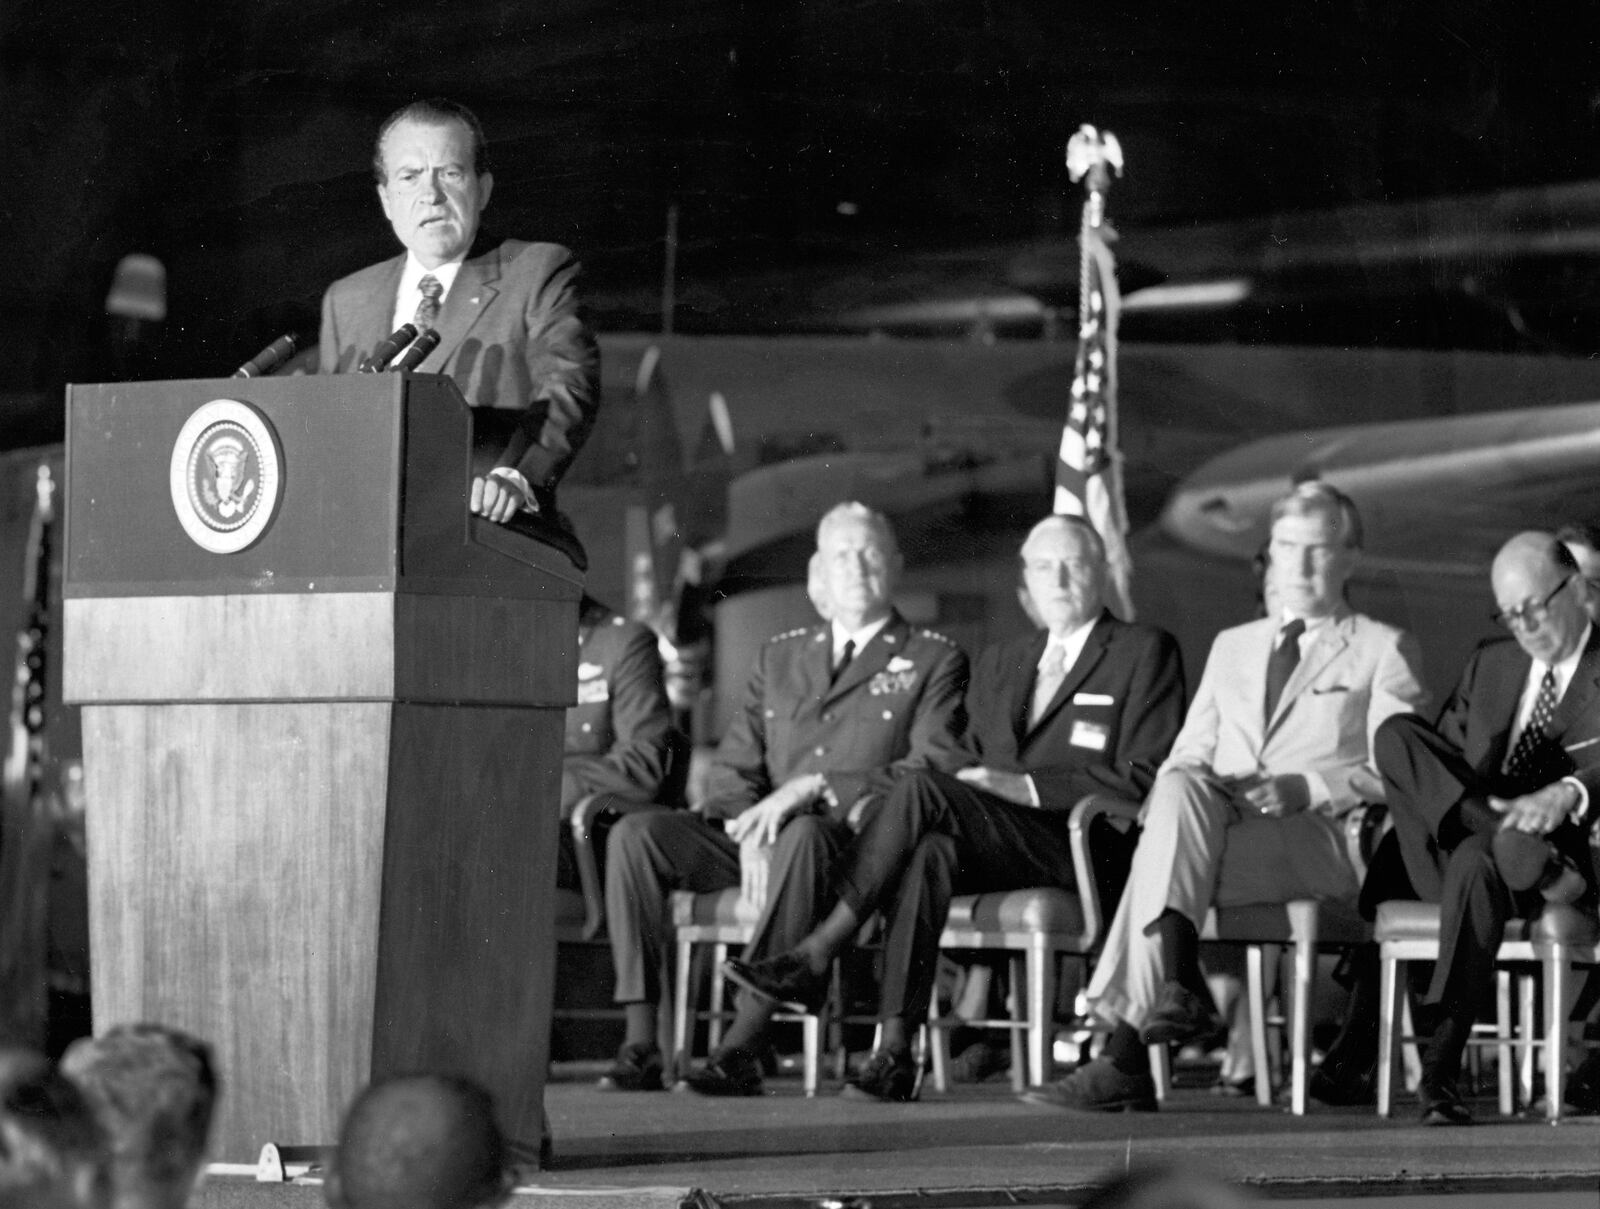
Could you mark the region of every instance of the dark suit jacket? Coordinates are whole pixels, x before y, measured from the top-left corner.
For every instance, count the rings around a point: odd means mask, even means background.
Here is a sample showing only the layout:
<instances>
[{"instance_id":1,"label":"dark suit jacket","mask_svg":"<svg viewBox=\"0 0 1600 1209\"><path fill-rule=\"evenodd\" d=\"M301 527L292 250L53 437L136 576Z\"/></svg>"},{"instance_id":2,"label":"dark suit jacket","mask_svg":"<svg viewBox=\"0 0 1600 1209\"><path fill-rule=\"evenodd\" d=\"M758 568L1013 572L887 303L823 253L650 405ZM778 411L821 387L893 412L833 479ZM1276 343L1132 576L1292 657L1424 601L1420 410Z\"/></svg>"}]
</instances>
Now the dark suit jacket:
<instances>
[{"instance_id":1,"label":"dark suit jacket","mask_svg":"<svg viewBox=\"0 0 1600 1209\"><path fill-rule=\"evenodd\" d=\"M805 773L822 772L843 812L865 795L885 793L899 770L930 767L947 771L961 764L956 745L964 723L962 700L969 669L965 656L952 640L934 631L913 627L895 613L830 687L831 631L827 624L780 633L763 646L739 710L720 745L708 779L705 813L711 818L736 816L789 779Z\"/></svg>"},{"instance_id":2,"label":"dark suit jacket","mask_svg":"<svg viewBox=\"0 0 1600 1209\"><path fill-rule=\"evenodd\" d=\"M1559 704L1548 730L1556 742L1548 747L1544 759L1523 782L1514 783L1499 771L1509 754L1509 739L1516 711L1530 671L1531 659L1512 637L1492 640L1475 650L1435 727L1441 735L1455 745L1478 775L1504 797L1527 793L1567 776L1576 777L1589 794L1588 822L1600 819L1600 626L1593 626L1573 678Z\"/></svg>"},{"instance_id":3,"label":"dark suit jacket","mask_svg":"<svg viewBox=\"0 0 1600 1209\"><path fill-rule=\"evenodd\" d=\"M688 763L686 739L673 726L656 636L646 625L627 621L601 606L590 606L582 616L577 704L567 709L561 793L564 814L580 799L600 792L634 803L681 805Z\"/></svg>"},{"instance_id":4,"label":"dark suit jacket","mask_svg":"<svg viewBox=\"0 0 1600 1209\"><path fill-rule=\"evenodd\" d=\"M1037 725L1029 728L1028 716L1037 666L1049 636L1044 632L986 648L977 660L968 697L969 728L963 743L966 763L1031 774L1045 810L1069 810L1084 794L1102 792L1142 801L1181 724L1184 716L1184 680L1179 650L1172 636L1153 626L1124 623L1103 612L1077 659Z\"/></svg>"},{"instance_id":5,"label":"dark suit jacket","mask_svg":"<svg viewBox=\"0 0 1600 1209\"><path fill-rule=\"evenodd\" d=\"M535 489L552 489L590 433L599 403L599 356L596 342L579 317L574 282L580 267L567 249L555 244L508 241L487 253L464 261L445 300L436 327L442 342L419 366L420 371L446 374L455 381L470 407L525 412L492 465L517 469ZM390 332L399 284L405 261L404 254L336 281L323 296L318 372L354 372Z\"/></svg>"}]
</instances>

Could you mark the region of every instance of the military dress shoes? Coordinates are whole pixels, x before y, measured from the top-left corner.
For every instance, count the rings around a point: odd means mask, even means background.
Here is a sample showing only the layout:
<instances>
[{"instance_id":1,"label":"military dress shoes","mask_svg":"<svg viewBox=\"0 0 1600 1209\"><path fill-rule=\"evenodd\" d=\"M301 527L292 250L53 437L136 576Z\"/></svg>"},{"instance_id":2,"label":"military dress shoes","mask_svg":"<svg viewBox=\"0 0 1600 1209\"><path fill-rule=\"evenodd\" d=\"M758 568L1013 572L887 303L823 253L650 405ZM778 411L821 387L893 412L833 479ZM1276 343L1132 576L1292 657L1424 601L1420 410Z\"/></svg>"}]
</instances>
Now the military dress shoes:
<instances>
[{"instance_id":1,"label":"military dress shoes","mask_svg":"<svg viewBox=\"0 0 1600 1209\"><path fill-rule=\"evenodd\" d=\"M656 1045L648 1043L625 1043L619 1049L613 1065L598 1079L597 1088L607 1091L658 1091L664 1088L663 1074L664 1068L662 1054Z\"/></svg>"},{"instance_id":2,"label":"military dress shoes","mask_svg":"<svg viewBox=\"0 0 1600 1209\"><path fill-rule=\"evenodd\" d=\"M758 1096L764 1093L761 1059L755 1052L738 1046L728 1046L714 1053L702 1067L686 1076L681 1084L697 1094L716 1097L733 1097Z\"/></svg>"},{"instance_id":3,"label":"military dress shoes","mask_svg":"<svg viewBox=\"0 0 1600 1209\"><path fill-rule=\"evenodd\" d=\"M814 973L805 959L794 953L784 953L752 962L730 957L723 964L723 972L730 981L788 1011L809 1014L819 1012L826 998L828 985L827 976Z\"/></svg>"},{"instance_id":4,"label":"military dress shoes","mask_svg":"<svg viewBox=\"0 0 1600 1209\"><path fill-rule=\"evenodd\" d=\"M1107 1059L1099 1058L1082 1065L1062 1080L1019 1094L1023 1102L1044 1107L1083 1112L1158 1111L1154 1081L1148 1073L1129 1074L1118 1069Z\"/></svg>"},{"instance_id":5,"label":"military dress shoes","mask_svg":"<svg viewBox=\"0 0 1600 1209\"><path fill-rule=\"evenodd\" d=\"M1222 1023L1206 999L1174 980L1166 980L1141 1035L1144 1045L1170 1044L1184 1045L1201 1038L1210 1037L1222 1027Z\"/></svg>"},{"instance_id":6,"label":"military dress shoes","mask_svg":"<svg viewBox=\"0 0 1600 1209\"><path fill-rule=\"evenodd\" d=\"M920 1098L920 1083L918 1066L907 1049L877 1049L867 1058L841 1091L843 1098L868 1099L889 1102L909 1102Z\"/></svg>"}]
</instances>

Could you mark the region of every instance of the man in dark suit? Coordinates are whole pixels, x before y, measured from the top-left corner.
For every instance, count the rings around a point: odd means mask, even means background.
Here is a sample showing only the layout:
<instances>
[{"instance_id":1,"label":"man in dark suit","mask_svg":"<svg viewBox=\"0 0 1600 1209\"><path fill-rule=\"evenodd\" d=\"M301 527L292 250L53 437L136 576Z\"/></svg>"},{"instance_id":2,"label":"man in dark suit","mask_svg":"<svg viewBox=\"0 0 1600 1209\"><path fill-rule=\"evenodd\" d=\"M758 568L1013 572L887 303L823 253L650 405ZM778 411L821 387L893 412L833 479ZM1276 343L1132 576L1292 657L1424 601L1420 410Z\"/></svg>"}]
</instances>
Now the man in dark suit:
<instances>
[{"instance_id":1,"label":"man in dark suit","mask_svg":"<svg viewBox=\"0 0 1600 1209\"><path fill-rule=\"evenodd\" d=\"M709 892L741 885L740 847L771 847L768 905L756 927L757 939L798 935L813 923L805 895L783 892L790 883L814 884L851 833L848 820L868 810L904 769L950 765L963 724L962 697L968 673L966 658L950 639L910 625L892 607L891 596L902 562L887 519L857 503L847 503L830 510L817 527L819 568L831 614L829 623L778 634L761 649L741 704L719 748L699 813L656 811L630 814L617 824L608 840L607 916L617 977L615 999L625 1007L625 1041L602 1086L622 1090L652 1090L662 1087L662 1057L655 1043L659 978L670 894L676 889ZM754 1094L762 1088L755 1053L731 1046L713 1060L725 1094Z\"/></svg>"},{"instance_id":2,"label":"man in dark suit","mask_svg":"<svg viewBox=\"0 0 1600 1209\"><path fill-rule=\"evenodd\" d=\"M469 110L452 102L437 99L415 102L390 115L379 130L374 161L380 203L406 253L335 282L323 296L319 372L355 372L391 332L407 321L437 331L441 342L416 368L451 376L470 406L521 414L491 466L473 480L470 510L502 524L525 512L552 512L554 487L591 431L599 401L598 348L579 316L574 284L580 268L569 251L555 244L511 241L468 259L493 183L481 126Z\"/></svg>"},{"instance_id":3,"label":"man in dark suit","mask_svg":"<svg viewBox=\"0 0 1600 1209\"><path fill-rule=\"evenodd\" d=\"M1357 563L1362 538L1359 515L1350 499L1323 482L1303 483L1273 506L1264 600L1273 615L1219 633L1182 728L1145 801L1133 866L1088 990L1090 1004L1114 1029L1104 1054L1050 1086L1024 1094L1029 1103L1079 1111L1155 1110L1156 1100L1146 1052L1151 1043L1187 1043L1218 1028L1199 962L1199 931L1211 904L1280 903L1297 898L1354 899L1359 887L1345 854L1341 816L1380 788L1371 765L1371 734L1386 717L1417 708L1424 698L1415 643L1404 632L1352 612L1344 602L1345 586Z\"/></svg>"},{"instance_id":4,"label":"man in dark suit","mask_svg":"<svg viewBox=\"0 0 1600 1209\"><path fill-rule=\"evenodd\" d=\"M1600 809L1600 632L1586 613L1586 586L1570 551L1547 532L1524 532L1505 543L1490 569L1498 622L1512 634L1475 650L1437 723L1431 727L1416 718L1393 718L1377 732L1375 751L1407 876L1418 898L1441 905L1440 953L1425 1000L1438 1014L1423 1059L1419 1098L1425 1124L1464 1125L1472 1119L1455 1086L1470 1025L1487 1007L1494 963L1508 917L1536 915L1546 901L1593 901L1595 880L1587 834Z\"/></svg>"},{"instance_id":5,"label":"man in dark suit","mask_svg":"<svg viewBox=\"0 0 1600 1209\"><path fill-rule=\"evenodd\" d=\"M887 914L880 1002L881 1044L853 1078L846 1092L877 1099L908 1100L918 1084L908 1041L927 1014L941 933L952 895L1075 883L1067 818L1079 798L1096 791L1136 798L1148 788L1182 721L1184 688L1178 645L1163 630L1116 621L1102 606L1106 572L1104 544L1091 525L1079 517L1053 516L1036 525L1021 549L1025 587L1044 632L987 648L977 662L968 699L969 722L959 772L921 771L904 776L867 823L835 873L838 903L825 920L792 950L758 962L728 962L729 977L774 1002L813 1007L823 994L828 965L876 910Z\"/></svg>"},{"instance_id":6,"label":"man in dark suit","mask_svg":"<svg viewBox=\"0 0 1600 1209\"><path fill-rule=\"evenodd\" d=\"M586 595L580 613L577 703L566 711L560 806L563 819L570 819L580 803L590 820L599 821L658 806L682 807L688 767L687 741L673 725L656 635L648 626L626 620ZM577 890L578 880L571 851L571 831L563 828L557 885Z\"/></svg>"}]
</instances>

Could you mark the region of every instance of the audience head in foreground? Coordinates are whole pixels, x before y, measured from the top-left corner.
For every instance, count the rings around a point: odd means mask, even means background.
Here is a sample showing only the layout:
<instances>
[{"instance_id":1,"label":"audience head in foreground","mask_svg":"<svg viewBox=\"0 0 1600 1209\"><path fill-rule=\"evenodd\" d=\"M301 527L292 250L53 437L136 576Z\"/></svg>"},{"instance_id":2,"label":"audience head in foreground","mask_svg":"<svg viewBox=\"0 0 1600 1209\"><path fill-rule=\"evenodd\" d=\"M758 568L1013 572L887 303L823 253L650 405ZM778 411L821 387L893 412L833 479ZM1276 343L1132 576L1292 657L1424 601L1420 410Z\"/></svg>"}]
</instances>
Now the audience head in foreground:
<instances>
[{"instance_id":1,"label":"audience head in foreground","mask_svg":"<svg viewBox=\"0 0 1600 1209\"><path fill-rule=\"evenodd\" d=\"M105 1136L86 1097L42 1055L24 1050L0 1050L0 1209L102 1209L110 1205Z\"/></svg>"},{"instance_id":2,"label":"audience head in foreground","mask_svg":"<svg viewBox=\"0 0 1600 1209\"><path fill-rule=\"evenodd\" d=\"M350 1106L342 1126L337 1152L324 1190L331 1209L467 1209L499 1203L512 1187L506 1145L496 1123L490 1093L465 1077L423 1074L393 1077L373 1083Z\"/></svg>"},{"instance_id":3,"label":"audience head in foreground","mask_svg":"<svg viewBox=\"0 0 1600 1209\"><path fill-rule=\"evenodd\" d=\"M218 1088L209 1046L185 1032L155 1024L118 1025L97 1038L80 1038L63 1055L61 1070L86 1096L106 1133L111 1154L111 1178L116 1209L176 1209L186 1203L203 1171Z\"/></svg>"}]
</instances>

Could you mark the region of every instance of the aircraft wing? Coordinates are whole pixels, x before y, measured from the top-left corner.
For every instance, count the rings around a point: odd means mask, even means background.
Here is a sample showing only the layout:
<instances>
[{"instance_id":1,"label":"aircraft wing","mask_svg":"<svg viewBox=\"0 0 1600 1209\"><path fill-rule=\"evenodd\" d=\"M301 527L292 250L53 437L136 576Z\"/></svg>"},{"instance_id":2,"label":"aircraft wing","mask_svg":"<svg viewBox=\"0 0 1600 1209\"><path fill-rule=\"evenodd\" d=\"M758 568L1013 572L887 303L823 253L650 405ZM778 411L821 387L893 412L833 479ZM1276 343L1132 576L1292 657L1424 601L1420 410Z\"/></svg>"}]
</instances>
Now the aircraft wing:
<instances>
[{"instance_id":1,"label":"aircraft wing","mask_svg":"<svg viewBox=\"0 0 1600 1209\"><path fill-rule=\"evenodd\" d=\"M1167 533L1200 552L1248 560L1266 541L1270 506L1295 481L1320 476L1349 494L1361 509L1366 529L1367 565L1399 572L1481 575L1497 548L1514 532L1530 528L1553 528L1565 521L1600 519L1600 406L1599 402L1297 431L1254 441L1205 463L1174 490L1160 522Z\"/></svg>"}]
</instances>

